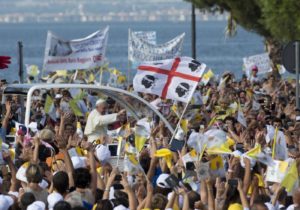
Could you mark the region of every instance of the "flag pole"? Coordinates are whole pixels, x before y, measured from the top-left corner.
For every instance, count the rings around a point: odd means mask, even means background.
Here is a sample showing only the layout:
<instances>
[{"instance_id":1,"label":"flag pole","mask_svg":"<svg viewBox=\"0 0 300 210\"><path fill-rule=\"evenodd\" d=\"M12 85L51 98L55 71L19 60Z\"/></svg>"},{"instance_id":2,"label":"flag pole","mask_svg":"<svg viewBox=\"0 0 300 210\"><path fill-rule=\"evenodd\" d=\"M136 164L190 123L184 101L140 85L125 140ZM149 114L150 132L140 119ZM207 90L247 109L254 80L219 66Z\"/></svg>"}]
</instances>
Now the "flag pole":
<instances>
[{"instance_id":1,"label":"flag pole","mask_svg":"<svg viewBox=\"0 0 300 210\"><path fill-rule=\"evenodd\" d=\"M99 81L100 79L99 83L100 87L102 84L102 79L103 73L103 69L104 68L100 67L100 76Z\"/></svg>"},{"instance_id":2,"label":"flag pole","mask_svg":"<svg viewBox=\"0 0 300 210\"><path fill-rule=\"evenodd\" d=\"M128 32L128 55L127 70L127 84L129 87L130 83L130 66L129 53L130 39L130 37L131 33L130 35L131 31L129 27Z\"/></svg>"},{"instance_id":3,"label":"flag pole","mask_svg":"<svg viewBox=\"0 0 300 210\"><path fill-rule=\"evenodd\" d=\"M184 115L187 110L188 107L191 100L191 98L186 104L182 113L177 124L173 134L169 143L171 146L171 144L173 140L180 125L181 121L182 120Z\"/></svg>"}]
</instances>

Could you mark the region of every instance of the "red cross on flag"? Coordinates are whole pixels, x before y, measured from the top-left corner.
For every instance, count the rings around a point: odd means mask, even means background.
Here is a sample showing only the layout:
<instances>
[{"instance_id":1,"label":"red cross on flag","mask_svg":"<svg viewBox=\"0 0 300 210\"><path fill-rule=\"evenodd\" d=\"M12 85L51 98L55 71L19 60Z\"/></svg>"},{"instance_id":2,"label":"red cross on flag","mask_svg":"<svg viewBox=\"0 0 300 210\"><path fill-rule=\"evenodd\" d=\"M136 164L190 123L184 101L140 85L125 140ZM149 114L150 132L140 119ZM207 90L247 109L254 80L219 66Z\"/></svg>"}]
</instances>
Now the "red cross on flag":
<instances>
[{"instance_id":1,"label":"red cross on flag","mask_svg":"<svg viewBox=\"0 0 300 210\"><path fill-rule=\"evenodd\" d=\"M170 99L184 102L188 103L192 96L198 83L201 79L206 67L206 65L188 57L176 57L178 58L156 61L146 62L139 66L137 73L134 78L133 81L134 90L139 92L148 93L154 94L159 96L164 99Z\"/></svg>"}]
</instances>

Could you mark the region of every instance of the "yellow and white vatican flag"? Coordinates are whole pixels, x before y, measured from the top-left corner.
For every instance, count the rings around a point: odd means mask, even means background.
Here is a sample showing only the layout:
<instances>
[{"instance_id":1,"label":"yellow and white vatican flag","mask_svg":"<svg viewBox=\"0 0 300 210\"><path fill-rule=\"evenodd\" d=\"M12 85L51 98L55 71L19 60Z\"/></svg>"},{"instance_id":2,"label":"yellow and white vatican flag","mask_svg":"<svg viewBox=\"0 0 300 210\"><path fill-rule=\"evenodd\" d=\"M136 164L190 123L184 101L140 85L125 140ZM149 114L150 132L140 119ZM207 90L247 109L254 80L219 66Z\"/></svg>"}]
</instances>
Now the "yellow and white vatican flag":
<instances>
[{"instance_id":1,"label":"yellow and white vatican flag","mask_svg":"<svg viewBox=\"0 0 300 210\"><path fill-rule=\"evenodd\" d=\"M146 142L150 136L151 129L150 124L147 119L148 118L144 118L140 120L136 123L135 132L135 146L138 152L140 152L143 148Z\"/></svg>"},{"instance_id":2,"label":"yellow and white vatican flag","mask_svg":"<svg viewBox=\"0 0 300 210\"><path fill-rule=\"evenodd\" d=\"M139 66L136 74L133 80L133 84L135 91L139 92L148 93L154 94L159 96L164 99L170 99L180 101L185 103L189 102L197 86L201 79L206 67L206 65L188 57L176 57L175 59L171 59L155 61L146 62Z\"/></svg>"}]
</instances>

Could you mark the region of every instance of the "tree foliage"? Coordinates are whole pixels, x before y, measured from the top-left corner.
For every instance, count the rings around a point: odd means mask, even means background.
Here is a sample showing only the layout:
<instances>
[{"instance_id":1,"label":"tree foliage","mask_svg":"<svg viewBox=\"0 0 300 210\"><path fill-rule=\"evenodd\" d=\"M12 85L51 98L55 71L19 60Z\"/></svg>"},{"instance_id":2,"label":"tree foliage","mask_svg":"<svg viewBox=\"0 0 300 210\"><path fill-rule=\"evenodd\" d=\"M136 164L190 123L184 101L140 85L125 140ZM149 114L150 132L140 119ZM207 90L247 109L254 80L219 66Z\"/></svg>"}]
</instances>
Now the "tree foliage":
<instances>
[{"instance_id":1,"label":"tree foliage","mask_svg":"<svg viewBox=\"0 0 300 210\"><path fill-rule=\"evenodd\" d=\"M249 31L254 32L264 37L267 45L270 56L274 63L281 63L281 57L280 53L283 44L294 39L300 39L300 15L298 15L298 11L300 11L300 0L186 0L193 3L194 3L196 7L202 9L210 11L216 11L216 10L229 12L232 20L245 29Z\"/></svg>"},{"instance_id":2,"label":"tree foliage","mask_svg":"<svg viewBox=\"0 0 300 210\"><path fill-rule=\"evenodd\" d=\"M226 11L230 13L233 19L241 26L247 30L252 31L266 38L272 38L280 42L285 42L290 40L299 38L300 34L300 16L297 14L300 9L300 0L186 0L193 3L194 3L196 7L207 10L212 11L218 10L222 11Z\"/></svg>"}]
</instances>

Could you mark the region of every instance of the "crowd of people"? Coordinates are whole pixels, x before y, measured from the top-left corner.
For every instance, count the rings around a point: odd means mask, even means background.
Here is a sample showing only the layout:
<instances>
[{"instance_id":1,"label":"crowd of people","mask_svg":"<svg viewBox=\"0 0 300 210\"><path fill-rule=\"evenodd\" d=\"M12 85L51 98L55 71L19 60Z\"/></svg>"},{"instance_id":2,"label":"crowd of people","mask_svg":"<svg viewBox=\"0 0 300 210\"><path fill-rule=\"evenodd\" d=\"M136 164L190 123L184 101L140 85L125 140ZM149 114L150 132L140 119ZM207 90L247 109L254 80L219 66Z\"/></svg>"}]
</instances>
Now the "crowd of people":
<instances>
[{"instance_id":1,"label":"crowd of people","mask_svg":"<svg viewBox=\"0 0 300 210\"><path fill-rule=\"evenodd\" d=\"M19 96L7 96L2 108L1 143L0 210L16 209L27 210L91 210L180 209L235 210L300 209L300 190L298 186L300 121L300 110L296 109L295 80L282 79L272 74L257 78L257 68L253 68L252 77L237 79L231 72L225 72L219 81L212 79L205 85L200 83L180 122L180 117L185 107L183 103L161 99L154 95L141 93L135 93L154 105L164 116L174 129L179 124L174 136L158 116L147 113L141 113L141 120L137 121L115 101L94 91L86 90L76 102L81 114L75 113L73 107L69 102L75 98L73 90L64 89L36 90L32 99L30 126L20 125L22 114ZM113 143L119 146L116 156L109 145ZM3 79L0 84L2 89L7 84ZM15 135L14 140L9 140L6 135ZM70 81L59 77L60 82ZM134 91L129 84L127 91ZM53 101L49 108L49 97ZM141 138L139 131L145 131ZM124 100L133 100L128 97ZM278 178L280 173L285 174Z\"/></svg>"}]
</instances>

